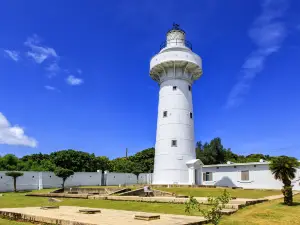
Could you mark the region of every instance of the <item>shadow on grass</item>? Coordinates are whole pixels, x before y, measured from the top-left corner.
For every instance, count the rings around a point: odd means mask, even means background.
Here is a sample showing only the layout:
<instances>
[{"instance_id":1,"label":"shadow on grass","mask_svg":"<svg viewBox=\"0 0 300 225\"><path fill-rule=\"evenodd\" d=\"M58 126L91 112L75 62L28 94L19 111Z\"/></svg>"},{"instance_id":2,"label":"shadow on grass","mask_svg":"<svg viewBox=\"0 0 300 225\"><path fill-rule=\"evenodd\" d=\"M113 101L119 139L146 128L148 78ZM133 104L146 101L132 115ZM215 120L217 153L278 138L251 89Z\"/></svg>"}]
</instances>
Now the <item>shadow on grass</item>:
<instances>
[{"instance_id":1,"label":"shadow on grass","mask_svg":"<svg viewBox=\"0 0 300 225\"><path fill-rule=\"evenodd\" d=\"M18 194L23 193L29 193L33 191L29 190L19 190L21 191L13 192L5 192L8 193Z\"/></svg>"},{"instance_id":2,"label":"shadow on grass","mask_svg":"<svg viewBox=\"0 0 300 225\"><path fill-rule=\"evenodd\" d=\"M300 202L293 202L292 208L294 206L300 206ZM288 206L286 205L282 202L281 201L280 205L284 206Z\"/></svg>"}]
</instances>

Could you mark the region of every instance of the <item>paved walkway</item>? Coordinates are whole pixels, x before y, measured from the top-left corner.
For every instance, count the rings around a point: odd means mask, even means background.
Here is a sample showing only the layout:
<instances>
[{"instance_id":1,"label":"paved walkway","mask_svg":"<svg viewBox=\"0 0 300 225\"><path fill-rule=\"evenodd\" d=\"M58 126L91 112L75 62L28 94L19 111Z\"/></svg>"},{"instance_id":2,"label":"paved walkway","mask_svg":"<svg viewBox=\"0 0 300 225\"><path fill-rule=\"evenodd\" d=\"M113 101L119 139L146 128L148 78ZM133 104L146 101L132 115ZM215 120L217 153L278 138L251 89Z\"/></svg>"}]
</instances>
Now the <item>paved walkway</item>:
<instances>
[{"instance_id":1,"label":"paved walkway","mask_svg":"<svg viewBox=\"0 0 300 225\"><path fill-rule=\"evenodd\" d=\"M53 209L43 210L38 207L12 208L0 209L0 216L4 216L9 217L13 219L22 219L26 221L32 221L51 224L70 225L80 224L83 225L120 225L118 224L127 225L181 225L198 224L202 224L206 223L206 219L202 217L191 216L187 216L168 214L163 214L159 213L155 214L131 211L118 210L104 209L100 209L102 213L90 214L82 214L78 212L81 209L89 209L82 207L60 206L60 209ZM149 221L136 220L134 217L136 215L160 215L160 219Z\"/></svg>"}]
</instances>

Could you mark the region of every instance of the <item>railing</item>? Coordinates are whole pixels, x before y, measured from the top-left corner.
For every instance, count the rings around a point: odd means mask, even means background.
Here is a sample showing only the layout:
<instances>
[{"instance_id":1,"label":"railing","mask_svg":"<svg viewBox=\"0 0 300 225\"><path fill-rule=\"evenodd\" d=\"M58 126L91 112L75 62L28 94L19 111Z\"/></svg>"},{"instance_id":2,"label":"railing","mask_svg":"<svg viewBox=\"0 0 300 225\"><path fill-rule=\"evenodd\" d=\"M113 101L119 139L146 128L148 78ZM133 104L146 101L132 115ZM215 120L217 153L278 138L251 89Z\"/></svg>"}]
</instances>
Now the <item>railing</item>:
<instances>
[{"instance_id":1,"label":"railing","mask_svg":"<svg viewBox=\"0 0 300 225\"><path fill-rule=\"evenodd\" d=\"M192 50L192 45L189 41L180 39L176 39L172 40L164 41L160 46L160 50L166 47L167 47L168 44L172 45L170 46L176 45L181 46L183 45L187 47Z\"/></svg>"}]
</instances>

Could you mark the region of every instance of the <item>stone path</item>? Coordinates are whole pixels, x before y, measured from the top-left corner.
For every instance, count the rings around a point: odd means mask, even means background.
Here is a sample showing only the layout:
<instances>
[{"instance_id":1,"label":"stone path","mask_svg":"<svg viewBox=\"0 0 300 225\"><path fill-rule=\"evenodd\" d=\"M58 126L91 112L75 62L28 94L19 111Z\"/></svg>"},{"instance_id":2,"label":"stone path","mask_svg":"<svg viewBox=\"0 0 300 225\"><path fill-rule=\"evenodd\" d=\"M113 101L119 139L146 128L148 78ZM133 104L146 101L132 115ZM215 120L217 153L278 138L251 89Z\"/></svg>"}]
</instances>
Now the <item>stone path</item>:
<instances>
[{"instance_id":1,"label":"stone path","mask_svg":"<svg viewBox=\"0 0 300 225\"><path fill-rule=\"evenodd\" d=\"M39 222L49 224L72 225L78 224L85 225L120 225L118 224L127 225L175 225L204 224L208 221L202 217L190 216L177 215L156 213L147 213L121 210L101 209L101 213L93 214L82 214L77 211L84 209L92 209L90 208L81 207L65 206L60 206L59 209L55 209L43 210L38 207L12 208L0 209L0 216L17 220L21 220L35 222ZM136 215L160 215L160 219L148 221L137 220L133 218Z\"/></svg>"}]
</instances>

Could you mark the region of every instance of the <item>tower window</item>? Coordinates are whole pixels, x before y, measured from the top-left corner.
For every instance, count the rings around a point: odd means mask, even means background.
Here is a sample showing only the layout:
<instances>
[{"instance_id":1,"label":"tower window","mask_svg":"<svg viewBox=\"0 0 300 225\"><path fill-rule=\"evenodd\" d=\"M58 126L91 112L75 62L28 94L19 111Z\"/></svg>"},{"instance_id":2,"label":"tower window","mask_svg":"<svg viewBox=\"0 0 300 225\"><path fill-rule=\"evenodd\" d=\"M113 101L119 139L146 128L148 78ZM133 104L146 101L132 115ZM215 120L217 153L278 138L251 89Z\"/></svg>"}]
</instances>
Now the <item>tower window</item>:
<instances>
[{"instance_id":1,"label":"tower window","mask_svg":"<svg viewBox=\"0 0 300 225\"><path fill-rule=\"evenodd\" d=\"M189 87L189 91L191 91L191 86L189 84L188 89Z\"/></svg>"},{"instance_id":2,"label":"tower window","mask_svg":"<svg viewBox=\"0 0 300 225\"><path fill-rule=\"evenodd\" d=\"M177 140L172 140L171 145L173 147L177 147Z\"/></svg>"},{"instance_id":3,"label":"tower window","mask_svg":"<svg viewBox=\"0 0 300 225\"><path fill-rule=\"evenodd\" d=\"M173 91L177 90L177 86L173 86Z\"/></svg>"},{"instance_id":4,"label":"tower window","mask_svg":"<svg viewBox=\"0 0 300 225\"><path fill-rule=\"evenodd\" d=\"M193 115L190 111L190 117L192 120L193 116Z\"/></svg>"},{"instance_id":5,"label":"tower window","mask_svg":"<svg viewBox=\"0 0 300 225\"><path fill-rule=\"evenodd\" d=\"M167 117L167 111L164 111L163 113L163 117Z\"/></svg>"}]
</instances>

